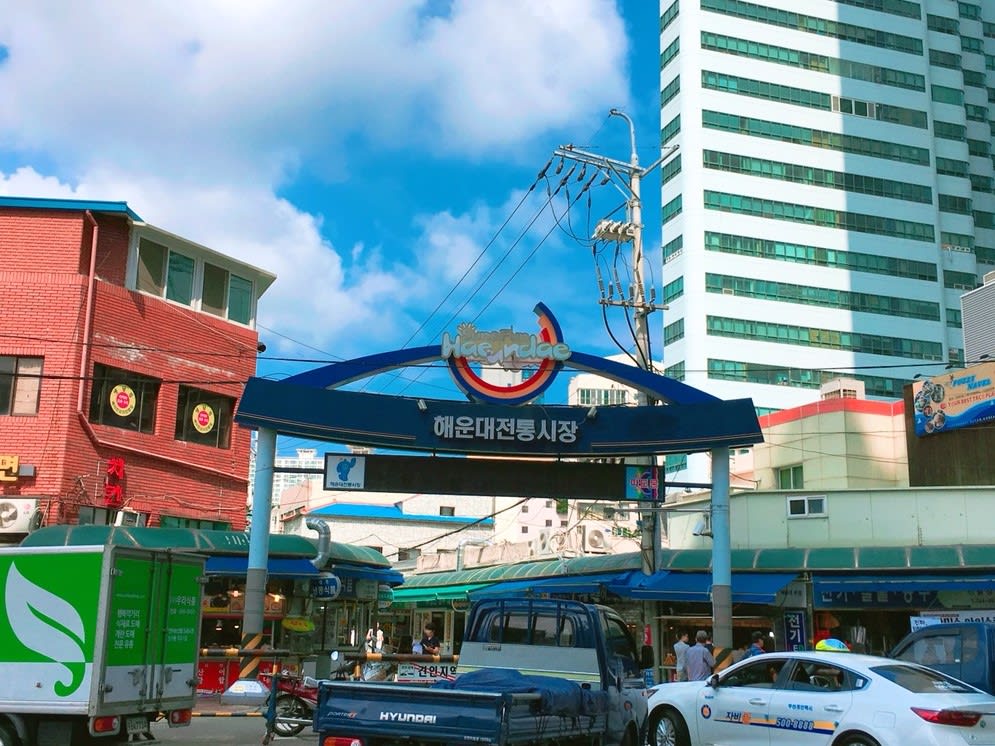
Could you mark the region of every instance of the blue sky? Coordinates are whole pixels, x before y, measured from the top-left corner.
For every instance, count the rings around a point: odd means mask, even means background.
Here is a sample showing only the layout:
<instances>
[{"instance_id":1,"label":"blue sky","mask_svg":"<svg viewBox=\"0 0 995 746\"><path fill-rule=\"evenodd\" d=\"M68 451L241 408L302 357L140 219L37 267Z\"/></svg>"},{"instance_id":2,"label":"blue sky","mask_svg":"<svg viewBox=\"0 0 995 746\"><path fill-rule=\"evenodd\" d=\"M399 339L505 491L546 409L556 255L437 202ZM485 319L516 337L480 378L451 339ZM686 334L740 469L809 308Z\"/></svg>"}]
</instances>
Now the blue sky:
<instances>
[{"instance_id":1,"label":"blue sky","mask_svg":"<svg viewBox=\"0 0 995 746\"><path fill-rule=\"evenodd\" d=\"M334 360L438 341L442 331L479 315L477 327L534 329L533 305L541 299L556 313L571 347L606 354L616 351L602 326L591 248L554 226L542 181L531 196L524 194L556 147L568 142L627 162L630 136L624 120L606 117L612 106L626 111L636 121L640 160L647 165L659 155L658 4L649 0L422 0L230 3L180 0L162 5L109 0L94 5L0 0L0 195L126 200L148 222L275 273L279 279L262 299L259 315L261 339L269 346L258 372L277 378L310 366L281 359ZM447 398L456 394L445 377L406 371L402 378L380 377L367 390ZM645 242L659 289L659 170L643 184ZM610 185L593 191L591 225L623 199ZM588 234L588 208L583 199L569 213L575 233ZM622 312L608 312L617 337L631 343ZM654 349L662 349L660 314L653 316ZM564 203L553 201L562 219Z\"/></svg>"}]
</instances>

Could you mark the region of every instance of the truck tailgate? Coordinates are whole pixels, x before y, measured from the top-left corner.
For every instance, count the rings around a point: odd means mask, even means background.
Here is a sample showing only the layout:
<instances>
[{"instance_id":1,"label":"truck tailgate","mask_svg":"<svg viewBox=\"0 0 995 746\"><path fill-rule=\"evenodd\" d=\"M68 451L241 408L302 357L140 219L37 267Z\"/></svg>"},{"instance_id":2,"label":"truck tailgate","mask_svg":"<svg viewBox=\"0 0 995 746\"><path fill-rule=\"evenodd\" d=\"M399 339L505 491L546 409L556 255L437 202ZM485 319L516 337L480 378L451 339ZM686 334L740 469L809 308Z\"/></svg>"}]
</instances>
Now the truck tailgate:
<instances>
[{"instance_id":1,"label":"truck tailgate","mask_svg":"<svg viewBox=\"0 0 995 746\"><path fill-rule=\"evenodd\" d=\"M509 694L416 687L399 684L381 684L333 681L321 684L315 728L322 736L331 735L384 739L421 740L448 742L500 743L508 709L515 705L526 706L528 702L538 701L538 694Z\"/></svg>"}]
</instances>

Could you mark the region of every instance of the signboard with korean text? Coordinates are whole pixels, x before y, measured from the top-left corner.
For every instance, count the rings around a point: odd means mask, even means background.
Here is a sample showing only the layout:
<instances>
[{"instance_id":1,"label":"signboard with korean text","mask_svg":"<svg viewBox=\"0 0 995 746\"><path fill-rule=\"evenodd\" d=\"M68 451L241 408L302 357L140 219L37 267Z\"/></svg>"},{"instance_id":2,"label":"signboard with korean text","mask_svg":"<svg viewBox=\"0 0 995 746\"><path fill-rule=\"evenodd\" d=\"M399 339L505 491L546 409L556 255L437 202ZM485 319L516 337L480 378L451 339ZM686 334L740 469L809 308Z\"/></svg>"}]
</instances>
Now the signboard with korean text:
<instances>
[{"instance_id":1,"label":"signboard with korean text","mask_svg":"<svg viewBox=\"0 0 995 746\"><path fill-rule=\"evenodd\" d=\"M984 362L928 379L916 381L912 387L915 434L920 437L937 434L947 430L960 428L995 419L995 362Z\"/></svg>"},{"instance_id":2,"label":"signboard with korean text","mask_svg":"<svg viewBox=\"0 0 995 746\"><path fill-rule=\"evenodd\" d=\"M366 460L364 456L326 453L324 469L324 490L365 490L365 470Z\"/></svg>"},{"instance_id":3,"label":"signboard with korean text","mask_svg":"<svg viewBox=\"0 0 995 746\"><path fill-rule=\"evenodd\" d=\"M788 651L798 651L806 649L808 638L806 616L805 610L788 610L783 613L785 636L785 646Z\"/></svg>"},{"instance_id":4,"label":"signboard with korean text","mask_svg":"<svg viewBox=\"0 0 995 746\"><path fill-rule=\"evenodd\" d=\"M724 401L675 379L620 362L580 352L568 344L556 318L543 303L532 308L539 328L535 332L519 331L511 324L497 329L478 329L475 320L457 324L455 331L445 331L440 343L391 351L327 365L277 381L254 377L247 382L234 420L245 427L271 429L279 433L373 448L422 451L440 454L612 457L629 455L697 452L762 442L763 437L751 399ZM591 373L634 388L659 402L660 406L568 406L543 404L541 397L564 366ZM446 365L457 389L469 400L409 398L342 390L347 384L395 369L441 361ZM327 476L353 490L359 473L348 455ZM485 368L501 370L520 380L508 386L490 383ZM636 478L643 499L652 499L654 476L639 474Z\"/></svg>"},{"instance_id":5,"label":"signboard with korean text","mask_svg":"<svg viewBox=\"0 0 995 746\"><path fill-rule=\"evenodd\" d=\"M400 662L397 667L396 681L402 683L411 683L430 684L440 680L454 680L457 674L457 665L452 663L430 663Z\"/></svg>"}]
</instances>

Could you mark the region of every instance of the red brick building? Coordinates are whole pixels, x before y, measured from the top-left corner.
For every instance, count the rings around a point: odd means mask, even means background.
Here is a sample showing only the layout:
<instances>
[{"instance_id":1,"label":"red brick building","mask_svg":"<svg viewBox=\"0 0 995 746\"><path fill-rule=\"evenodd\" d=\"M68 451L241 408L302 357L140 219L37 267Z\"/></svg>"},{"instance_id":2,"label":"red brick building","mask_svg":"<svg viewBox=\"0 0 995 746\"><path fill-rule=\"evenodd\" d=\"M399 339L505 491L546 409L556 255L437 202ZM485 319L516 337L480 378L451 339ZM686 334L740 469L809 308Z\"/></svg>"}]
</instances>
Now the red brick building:
<instances>
[{"instance_id":1,"label":"red brick building","mask_svg":"<svg viewBox=\"0 0 995 746\"><path fill-rule=\"evenodd\" d=\"M244 528L248 482L250 432L233 426L232 415L244 381L255 373L258 341L255 325L257 300L276 277L144 222L125 203L0 197L0 541L18 541L24 532L40 523L115 522L207 528Z\"/></svg>"}]
</instances>

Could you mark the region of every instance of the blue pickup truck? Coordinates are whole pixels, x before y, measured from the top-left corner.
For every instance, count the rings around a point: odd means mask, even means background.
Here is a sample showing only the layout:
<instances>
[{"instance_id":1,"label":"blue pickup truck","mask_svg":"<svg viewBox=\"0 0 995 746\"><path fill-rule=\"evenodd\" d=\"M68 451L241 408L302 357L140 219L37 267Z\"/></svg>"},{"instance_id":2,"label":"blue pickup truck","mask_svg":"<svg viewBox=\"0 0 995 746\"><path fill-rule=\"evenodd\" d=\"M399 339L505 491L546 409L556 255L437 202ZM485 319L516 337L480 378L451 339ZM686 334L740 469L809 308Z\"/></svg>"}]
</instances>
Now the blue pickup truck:
<instances>
[{"instance_id":1,"label":"blue pickup truck","mask_svg":"<svg viewBox=\"0 0 995 746\"><path fill-rule=\"evenodd\" d=\"M520 744L572 744L592 746L636 746L643 742L647 708L640 658L624 620L610 608L571 601L540 599L489 599L476 602L469 615L455 679L426 688L394 683L321 681L314 726L321 744L331 746L391 746L395 744L430 746L460 742L501 746Z\"/></svg>"},{"instance_id":2,"label":"blue pickup truck","mask_svg":"<svg viewBox=\"0 0 995 746\"><path fill-rule=\"evenodd\" d=\"M889 653L889 657L925 665L940 671L991 694L995 694L995 624L983 622L968 622L964 621L931 625L913 632L902 639Z\"/></svg>"}]
</instances>

